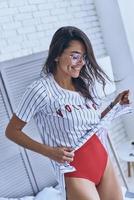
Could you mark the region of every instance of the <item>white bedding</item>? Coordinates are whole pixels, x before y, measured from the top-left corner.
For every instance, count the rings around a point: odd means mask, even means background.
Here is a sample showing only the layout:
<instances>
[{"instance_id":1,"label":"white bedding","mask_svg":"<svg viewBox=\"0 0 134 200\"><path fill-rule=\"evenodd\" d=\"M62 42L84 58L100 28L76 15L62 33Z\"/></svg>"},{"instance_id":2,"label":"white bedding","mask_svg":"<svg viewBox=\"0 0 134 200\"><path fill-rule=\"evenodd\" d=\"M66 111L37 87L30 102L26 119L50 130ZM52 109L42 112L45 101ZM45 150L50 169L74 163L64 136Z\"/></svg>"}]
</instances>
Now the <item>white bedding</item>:
<instances>
[{"instance_id":1,"label":"white bedding","mask_svg":"<svg viewBox=\"0 0 134 200\"><path fill-rule=\"evenodd\" d=\"M0 200L61 200L60 194L58 190L52 187L47 187L45 188L41 191L35 196L26 196L19 198L8 198L0 197Z\"/></svg>"}]
</instances>

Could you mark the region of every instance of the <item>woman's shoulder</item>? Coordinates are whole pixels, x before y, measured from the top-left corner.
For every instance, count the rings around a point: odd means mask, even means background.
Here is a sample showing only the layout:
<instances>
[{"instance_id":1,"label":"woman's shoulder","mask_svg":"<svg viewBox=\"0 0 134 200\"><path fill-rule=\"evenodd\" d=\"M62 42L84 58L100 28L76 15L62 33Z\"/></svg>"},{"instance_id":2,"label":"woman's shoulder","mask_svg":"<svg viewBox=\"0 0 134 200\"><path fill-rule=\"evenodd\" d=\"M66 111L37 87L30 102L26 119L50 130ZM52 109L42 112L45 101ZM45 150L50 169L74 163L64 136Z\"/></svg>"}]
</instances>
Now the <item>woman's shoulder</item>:
<instances>
[{"instance_id":1,"label":"woman's shoulder","mask_svg":"<svg viewBox=\"0 0 134 200\"><path fill-rule=\"evenodd\" d=\"M31 88L35 89L38 88L42 86L42 80L41 79L43 78L39 78L35 79L32 81L31 82L27 87L29 89L33 89Z\"/></svg>"},{"instance_id":2,"label":"woman's shoulder","mask_svg":"<svg viewBox=\"0 0 134 200\"><path fill-rule=\"evenodd\" d=\"M26 91L24 92L28 93L27 92L31 94L33 94L40 95L41 93L45 94L46 93L47 95L47 84L46 80L45 80L41 77L39 77L30 82L28 86L26 87Z\"/></svg>"},{"instance_id":3,"label":"woman's shoulder","mask_svg":"<svg viewBox=\"0 0 134 200\"><path fill-rule=\"evenodd\" d=\"M50 82L50 75L49 74L47 75L44 77L45 76L40 76L32 81L28 86L28 88L37 88L35 87L39 88L37 87L42 87L46 88L46 86L48 82L49 80Z\"/></svg>"}]
</instances>

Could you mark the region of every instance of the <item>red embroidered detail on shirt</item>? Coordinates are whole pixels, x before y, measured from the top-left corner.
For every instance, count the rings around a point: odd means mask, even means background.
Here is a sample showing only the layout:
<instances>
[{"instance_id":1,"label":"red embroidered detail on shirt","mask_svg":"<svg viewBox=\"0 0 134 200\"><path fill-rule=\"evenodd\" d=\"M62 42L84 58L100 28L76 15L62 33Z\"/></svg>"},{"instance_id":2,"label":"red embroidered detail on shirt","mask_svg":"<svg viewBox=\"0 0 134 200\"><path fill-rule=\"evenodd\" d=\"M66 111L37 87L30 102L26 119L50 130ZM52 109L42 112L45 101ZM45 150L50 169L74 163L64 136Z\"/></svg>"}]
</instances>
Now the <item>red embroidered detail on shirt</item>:
<instances>
[{"instance_id":1,"label":"red embroidered detail on shirt","mask_svg":"<svg viewBox=\"0 0 134 200\"><path fill-rule=\"evenodd\" d=\"M60 109L59 109L55 112L62 117L63 117L63 115Z\"/></svg>"},{"instance_id":2,"label":"red embroidered detail on shirt","mask_svg":"<svg viewBox=\"0 0 134 200\"><path fill-rule=\"evenodd\" d=\"M77 110L85 109L86 107L87 109L91 109L91 106L87 104L84 104L84 105L71 105L71 106L70 105L65 105L64 107L66 111L68 111L68 112L72 112L72 110L73 108ZM63 117L63 114L62 112L61 109L58 109L56 112L59 116ZM95 104L92 104L92 107L94 107L95 110L96 110L96 107ZM73 106L71 107L71 106Z\"/></svg>"},{"instance_id":3,"label":"red embroidered detail on shirt","mask_svg":"<svg viewBox=\"0 0 134 200\"><path fill-rule=\"evenodd\" d=\"M69 112L72 112L72 110L70 106L69 105L65 105L65 109Z\"/></svg>"}]
</instances>

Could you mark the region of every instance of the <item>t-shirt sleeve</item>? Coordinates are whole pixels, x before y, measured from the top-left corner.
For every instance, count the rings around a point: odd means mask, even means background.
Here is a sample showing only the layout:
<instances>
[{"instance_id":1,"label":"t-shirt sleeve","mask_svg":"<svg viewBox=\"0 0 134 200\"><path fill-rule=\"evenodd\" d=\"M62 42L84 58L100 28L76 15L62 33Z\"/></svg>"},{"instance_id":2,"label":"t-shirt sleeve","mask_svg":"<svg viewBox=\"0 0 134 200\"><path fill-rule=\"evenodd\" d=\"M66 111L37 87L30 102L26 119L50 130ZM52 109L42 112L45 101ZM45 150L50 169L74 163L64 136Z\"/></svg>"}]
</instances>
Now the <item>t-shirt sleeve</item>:
<instances>
[{"instance_id":1,"label":"t-shirt sleeve","mask_svg":"<svg viewBox=\"0 0 134 200\"><path fill-rule=\"evenodd\" d=\"M47 103L47 92L45 87L41 82L40 80L37 80L32 83L32 84L27 87L23 95L22 96L20 101L14 113L15 113L15 115L23 121L25 122L29 122L32 117L44 107Z\"/></svg>"}]
</instances>

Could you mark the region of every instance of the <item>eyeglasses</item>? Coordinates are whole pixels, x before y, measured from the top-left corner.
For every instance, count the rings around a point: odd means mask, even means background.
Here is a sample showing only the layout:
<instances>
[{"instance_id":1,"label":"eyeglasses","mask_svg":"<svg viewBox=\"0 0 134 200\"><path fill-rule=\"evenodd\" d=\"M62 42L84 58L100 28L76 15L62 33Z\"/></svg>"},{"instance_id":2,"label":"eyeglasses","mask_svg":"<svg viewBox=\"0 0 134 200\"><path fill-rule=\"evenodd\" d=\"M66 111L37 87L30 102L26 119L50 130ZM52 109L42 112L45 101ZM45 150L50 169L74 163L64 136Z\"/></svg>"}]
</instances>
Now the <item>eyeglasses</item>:
<instances>
[{"instance_id":1,"label":"eyeglasses","mask_svg":"<svg viewBox=\"0 0 134 200\"><path fill-rule=\"evenodd\" d=\"M82 59L85 64L87 60L87 55L85 54L81 55L80 53L72 53L70 56L72 64L75 65Z\"/></svg>"}]
</instances>

